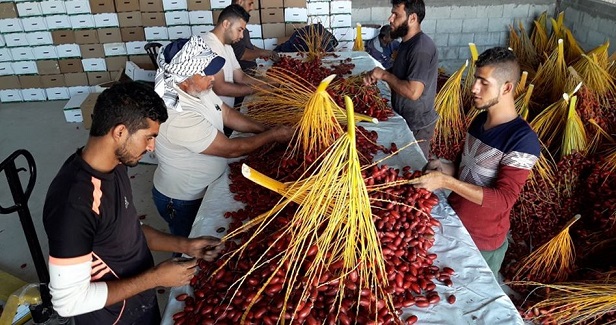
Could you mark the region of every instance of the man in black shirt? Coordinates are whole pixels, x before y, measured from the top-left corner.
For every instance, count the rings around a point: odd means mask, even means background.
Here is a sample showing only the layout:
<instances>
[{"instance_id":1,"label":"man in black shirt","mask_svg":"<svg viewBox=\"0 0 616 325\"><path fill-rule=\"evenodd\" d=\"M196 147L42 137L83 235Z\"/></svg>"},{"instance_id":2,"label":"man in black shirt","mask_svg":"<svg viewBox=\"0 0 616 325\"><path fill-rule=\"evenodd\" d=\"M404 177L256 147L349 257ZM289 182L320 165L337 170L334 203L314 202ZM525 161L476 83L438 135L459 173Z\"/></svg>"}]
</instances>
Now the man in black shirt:
<instances>
[{"instance_id":1,"label":"man in black shirt","mask_svg":"<svg viewBox=\"0 0 616 325\"><path fill-rule=\"evenodd\" d=\"M392 91L392 108L406 120L407 124L417 140L426 159L430 159L429 154L430 145L438 115L433 107L436 93L438 70L438 56L435 44L430 37L422 32L421 23L425 16L425 5L423 0L392 0L392 8L389 20L391 27L391 39L402 38L398 53L391 69L386 71L380 68L376 68L366 74L364 80L366 84L372 84L380 80L386 81Z\"/></svg>"},{"instance_id":2,"label":"man in black shirt","mask_svg":"<svg viewBox=\"0 0 616 325\"><path fill-rule=\"evenodd\" d=\"M163 233L140 223L133 201L132 192L127 166L135 166L146 151L153 151L160 124L168 118L164 101L149 87L139 83L131 82L118 84L104 91L98 98L93 112L92 125L86 145L68 158L50 185L43 210L43 221L49 242L50 289L54 308L61 316L74 318L75 324L160 324L160 314L154 288L158 286L172 287L188 284L194 273L196 259L185 261L172 259L155 266L150 250L176 251L209 261L214 260L221 249L220 240L211 237L189 238L178 237Z\"/></svg>"}]
</instances>

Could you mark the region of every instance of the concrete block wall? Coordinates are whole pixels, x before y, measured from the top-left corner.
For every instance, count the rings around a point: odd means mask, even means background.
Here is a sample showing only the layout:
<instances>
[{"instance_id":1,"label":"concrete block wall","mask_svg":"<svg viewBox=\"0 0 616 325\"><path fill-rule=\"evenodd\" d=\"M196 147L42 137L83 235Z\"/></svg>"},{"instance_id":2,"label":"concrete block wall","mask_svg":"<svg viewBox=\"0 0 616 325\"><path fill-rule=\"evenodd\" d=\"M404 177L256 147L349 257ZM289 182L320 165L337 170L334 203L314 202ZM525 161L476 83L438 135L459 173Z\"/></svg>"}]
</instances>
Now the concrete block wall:
<instances>
[{"instance_id":1,"label":"concrete block wall","mask_svg":"<svg viewBox=\"0 0 616 325\"><path fill-rule=\"evenodd\" d=\"M565 24L573 33L579 44L587 51L592 49L608 40L612 41L608 52L613 53L616 51L616 46L612 43L616 41L616 0L601 1L595 0L563 0L560 10L565 12Z\"/></svg>"},{"instance_id":2,"label":"concrete block wall","mask_svg":"<svg viewBox=\"0 0 616 325\"><path fill-rule=\"evenodd\" d=\"M474 1L472 5L462 5L459 1L443 0L432 0L426 8L426 16L422 24L422 30L432 37L438 47L440 66L450 73L458 69L470 55L468 43L474 41L480 53L487 48L495 46L508 46L509 25L521 23L529 30L534 19L546 10L550 16L555 12L556 4L554 0L520 1L506 0L480 0ZM391 2L384 0L353 0L353 23L387 24L391 9Z\"/></svg>"}]
</instances>

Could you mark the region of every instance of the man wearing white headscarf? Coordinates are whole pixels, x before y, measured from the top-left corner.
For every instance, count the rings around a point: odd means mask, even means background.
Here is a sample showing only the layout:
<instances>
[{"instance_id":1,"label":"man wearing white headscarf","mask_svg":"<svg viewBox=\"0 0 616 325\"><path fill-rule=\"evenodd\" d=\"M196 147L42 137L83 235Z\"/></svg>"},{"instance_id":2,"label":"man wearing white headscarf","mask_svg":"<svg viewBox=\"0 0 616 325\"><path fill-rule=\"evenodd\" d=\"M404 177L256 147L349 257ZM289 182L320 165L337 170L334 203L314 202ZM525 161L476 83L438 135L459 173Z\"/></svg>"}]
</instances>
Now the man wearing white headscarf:
<instances>
[{"instance_id":1,"label":"man wearing white headscarf","mask_svg":"<svg viewBox=\"0 0 616 325\"><path fill-rule=\"evenodd\" d=\"M214 82L214 76L225 63L225 59L213 52L200 37L194 36L189 39L176 40L160 50L158 58L159 68L156 75L155 90L164 100L168 108L169 119L161 125L157 140L156 152L159 164L154 174L153 198L159 212L168 223L172 234L188 237L207 186L222 175L228 165L227 158L242 156L266 144L273 142L285 142L291 139L293 129L288 127L277 127L269 129L228 106L211 90ZM224 125L239 132L254 133L253 136L229 138L223 133Z\"/></svg>"}]
</instances>

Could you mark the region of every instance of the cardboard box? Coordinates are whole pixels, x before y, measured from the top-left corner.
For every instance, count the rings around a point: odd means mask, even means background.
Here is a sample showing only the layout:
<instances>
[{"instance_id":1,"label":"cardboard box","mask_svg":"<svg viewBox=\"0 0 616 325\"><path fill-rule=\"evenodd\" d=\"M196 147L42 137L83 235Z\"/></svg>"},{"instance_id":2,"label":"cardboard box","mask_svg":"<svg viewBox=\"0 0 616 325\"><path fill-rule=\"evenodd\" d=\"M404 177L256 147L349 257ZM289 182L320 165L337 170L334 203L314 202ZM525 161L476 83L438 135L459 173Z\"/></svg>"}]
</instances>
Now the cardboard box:
<instances>
[{"instance_id":1,"label":"cardboard box","mask_svg":"<svg viewBox=\"0 0 616 325\"><path fill-rule=\"evenodd\" d=\"M153 69L155 68L152 64L152 63L148 55L130 55L129 57L129 61L131 61L139 66L149 66Z\"/></svg>"},{"instance_id":2,"label":"cardboard box","mask_svg":"<svg viewBox=\"0 0 616 325\"><path fill-rule=\"evenodd\" d=\"M69 18L71 22L71 26L75 29L91 28L95 28L95 23L94 16L90 14L82 14L78 15L73 15L69 16Z\"/></svg>"},{"instance_id":3,"label":"cardboard box","mask_svg":"<svg viewBox=\"0 0 616 325\"><path fill-rule=\"evenodd\" d=\"M191 26L192 35L197 35L202 36L206 34L206 33L210 31L215 27L212 25L195 25ZM260 30L260 25L259 28Z\"/></svg>"},{"instance_id":4,"label":"cardboard box","mask_svg":"<svg viewBox=\"0 0 616 325\"><path fill-rule=\"evenodd\" d=\"M17 12L19 16L20 17L39 16L43 14L39 3L37 2L18 2L17 4L16 2Z\"/></svg>"},{"instance_id":5,"label":"cardboard box","mask_svg":"<svg viewBox=\"0 0 616 325\"><path fill-rule=\"evenodd\" d=\"M47 75L41 76L41 81L43 85L44 88L65 87L66 87L65 79L63 74L56 74L52 75Z\"/></svg>"},{"instance_id":6,"label":"cardboard box","mask_svg":"<svg viewBox=\"0 0 616 325\"><path fill-rule=\"evenodd\" d=\"M76 44L61 44L63 45L58 45L56 46L56 50L58 53L58 58L70 58L81 57L80 45Z\"/></svg>"},{"instance_id":7,"label":"cardboard box","mask_svg":"<svg viewBox=\"0 0 616 325\"><path fill-rule=\"evenodd\" d=\"M144 48L144 46L149 42L145 41L132 41L126 43L126 50L128 55L145 54L147 54ZM123 63L122 68L124 68L125 64L124 65Z\"/></svg>"},{"instance_id":8,"label":"cardboard box","mask_svg":"<svg viewBox=\"0 0 616 325\"><path fill-rule=\"evenodd\" d=\"M68 88L70 97L72 98L73 96L85 94L86 95L90 93L91 93L91 86L69 86ZM78 107L79 112L79 116L81 116L81 112L79 108ZM87 78L86 76L86 80L87 82Z\"/></svg>"},{"instance_id":9,"label":"cardboard box","mask_svg":"<svg viewBox=\"0 0 616 325\"><path fill-rule=\"evenodd\" d=\"M308 18L307 13L307 9L305 8L285 8L284 12L285 14L285 22L297 22L306 23Z\"/></svg>"},{"instance_id":10,"label":"cardboard box","mask_svg":"<svg viewBox=\"0 0 616 325\"><path fill-rule=\"evenodd\" d=\"M8 48L0 48L0 62L9 62L13 61L13 60L10 49Z\"/></svg>"},{"instance_id":11,"label":"cardboard box","mask_svg":"<svg viewBox=\"0 0 616 325\"><path fill-rule=\"evenodd\" d=\"M332 33L336 38L339 41L353 41L355 38L355 30L354 28L350 28L346 27L348 28L334 28L332 29Z\"/></svg>"},{"instance_id":12,"label":"cardboard box","mask_svg":"<svg viewBox=\"0 0 616 325\"><path fill-rule=\"evenodd\" d=\"M111 13L115 12L115 7L114 0L89 0L90 7L91 11L91 13L95 14L102 13Z\"/></svg>"},{"instance_id":13,"label":"cardboard box","mask_svg":"<svg viewBox=\"0 0 616 325\"><path fill-rule=\"evenodd\" d=\"M261 0L260 3L260 7L263 8L283 8L284 6L284 4L283 0Z\"/></svg>"},{"instance_id":14,"label":"cardboard box","mask_svg":"<svg viewBox=\"0 0 616 325\"><path fill-rule=\"evenodd\" d=\"M81 63L81 59L74 58L72 59L63 59L58 61L59 68L60 72L64 74L71 73L78 73L83 72L83 67Z\"/></svg>"},{"instance_id":15,"label":"cardboard box","mask_svg":"<svg viewBox=\"0 0 616 325\"><path fill-rule=\"evenodd\" d=\"M83 69L85 72L106 71L107 71L106 64L106 62L104 58L90 58L86 59L81 59L82 63Z\"/></svg>"},{"instance_id":16,"label":"cardboard box","mask_svg":"<svg viewBox=\"0 0 616 325\"><path fill-rule=\"evenodd\" d=\"M249 32L250 38L262 38L262 29L260 23L259 25L255 24L248 24L247 23L246 28Z\"/></svg>"},{"instance_id":17,"label":"cardboard box","mask_svg":"<svg viewBox=\"0 0 616 325\"><path fill-rule=\"evenodd\" d=\"M166 27L144 27L145 37L147 41L154 40L167 40L169 39L168 32L168 28Z\"/></svg>"},{"instance_id":18,"label":"cardboard box","mask_svg":"<svg viewBox=\"0 0 616 325\"><path fill-rule=\"evenodd\" d=\"M166 26L165 17L163 12L142 12L141 14L143 27L162 27Z\"/></svg>"},{"instance_id":19,"label":"cardboard box","mask_svg":"<svg viewBox=\"0 0 616 325\"><path fill-rule=\"evenodd\" d=\"M15 84L20 84L22 89L37 88L43 88L43 84L42 81L41 76L37 75L22 75L18 77L19 79L17 83Z\"/></svg>"},{"instance_id":20,"label":"cardboard box","mask_svg":"<svg viewBox=\"0 0 616 325\"><path fill-rule=\"evenodd\" d=\"M69 94L68 89L67 87L55 87L53 88L48 88L45 90L47 95L47 99L50 100L65 100L70 98Z\"/></svg>"},{"instance_id":21,"label":"cardboard box","mask_svg":"<svg viewBox=\"0 0 616 325\"><path fill-rule=\"evenodd\" d=\"M330 6L329 2L311 2L307 4L307 14L310 15L329 15L330 13Z\"/></svg>"},{"instance_id":22,"label":"cardboard box","mask_svg":"<svg viewBox=\"0 0 616 325\"><path fill-rule=\"evenodd\" d=\"M284 37L285 35L285 24L283 23L275 23L273 24L262 24L262 37L265 38L273 38Z\"/></svg>"},{"instance_id":23,"label":"cardboard box","mask_svg":"<svg viewBox=\"0 0 616 325\"><path fill-rule=\"evenodd\" d=\"M121 32L120 28L116 27L113 27L109 28L102 28L97 30L98 36L100 43L113 43L122 42Z\"/></svg>"},{"instance_id":24,"label":"cardboard box","mask_svg":"<svg viewBox=\"0 0 616 325\"><path fill-rule=\"evenodd\" d=\"M254 10L253 10L248 14L250 14L249 23L254 24L261 24L260 14L260 10L258 9Z\"/></svg>"},{"instance_id":25,"label":"cardboard box","mask_svg":"<svg viewBox=\"0 0 616 325\"><path fill-rule=\"evenodd\" d=\"M190 25L213 25L213 18L212 11L208 10L200 10L198 11L190 11L189 14L189 21Z\"/></svg>"},{"instance_id":26,"label":"cardboard box","mask_svg":"<svg viewBox=\"0 0 616 325\"><path fill-rule=\"evenodd\" d=\"M66 122L82 122L83 120L81 109L81 106L89 95L89 92L80 94L74 94L76 95L71 94L70 88L69 86L69 91L70 99L65 105L63 109Z\"/></svg>"},{"instance_id":27,"label":"cardboard box","mask_svg":"<svg viewBox=\"0 0 616 325\"><path fill-rule=\"evenodd\" d=\"M216 9L218 10L212 10L213 17L213 21L215 25L218 21L220 15L222 11L223 10Z\"/></svg>"},{"instance_id":28,"label":"cardboard box","mask_svg":"<svg viewBox=\"0 0 616 325\"><path fill-rule=\"evenodd\" d=\"M13 70L11 62L0 62L0 76L8 76L13 75L15 74Z\"/></svg>"},{"instance_id":29,"label":"cardboard box","mask_svg":"<svg viewBox=\"0 0 616 325\"><path fill-rule=\"evenodd\" d=\"M2 47L6 46L6 43L3 35L1 33L0 36L0 47Z\"/></svg>"},{"instance_id":30,"label":"cardboard box","mask_svg":"<svg viewBox=\"0 0 616 325\"><path fill-rule=\"evenodd\" d=\"M331 1L330 4L330 14L351 14L352 12L352 8L351 1Z\"/></svg>"},{"instance_id":31,"label":"cardboard box","mask_svg":"<svg viewBox=\"0 0 616 325\"><path fill-rule=\"evenodd\" d=\"M189 11L202 10L210 10L212 9L211 5L210 0L187 0L187 7Z\"/></svg>"},{"instance_id":32,"label":"cardboard box","mask_svg":"<svg viewBox=\"0 0 616 325\"><path fill-rule=\"evenodd\" d=\"M122 42L141 41L145 41L145 37L144 28L142 27L124 27L120 28L121 40L116 42Z\"/></svg>"},{"instance_id":33,"label":"cardboard box","mask_svg":"<svg viewBox=\"0 0 616 325\"><path fill-rule=\"evenodd\" d=\"M118 14L114 13L101 13L103 14L98 14L94 15L95 24L96 28L109 27L118 27L119 23ZM140 14L139 16L139 23L140 21Z\"/></svg>"},{"instance_id":34,"label":"cardboard box","mask_svg":"<svg viewBox=\"0 0 616 325\"><path fill-rule=\"evenodd\" d=\"M127 55L126 47L124 43L120 42L121 43L109 43L103 44L103 45L105 56L112 56Z\"/></svg>"},{"instance_id":35,"label":"cardboard box","mask_svg":"<svg viewBox=\"0 0 616 325\"><path fill-rule=\"evenodd\" d=\"M140 11L143 12L164 12L163 7L162 0L139 0Z\"/></svg>"},{"instance_id":36,"label":"cardboard box","mask_svg":"<svg viewBox=\"0 0 616 325\"><path fill-rule=\"evenodd\" d=\"M23 99L21 95L21 90L17 89L8 89L6 90L0 90L0 101L5 103L8 102L19 102L23 101Z\"/></svg>"},{"instance_id":37,"label":"cardboard box","mask_svg":"<svg viewBox=\"0 0 616 325\"><path fill-rule=\"evenodd\" d=\"M57 45L64 44L72 44L76 42L74 30L56 30L55 31L51 31L53 44Z\"/></svg>"},{"instance_id":38,"label":"cardboard box","mask_svg":"<svg viewBox=\"0 0 616 325\"><path fill-rule=\"evenodd\" d=\"M41 17L31 17L21 18L21 20L24 31L28 32L39 31L44 31L48 29L47 26L46 22L44 17L40 16Z\"/></svg>"},{"instance_id":39,"label":"cardboard box","mask_svg":"<svg viewBox=\"0 0 616 325\"><path fill-rule=\"evenodd\" d=\"M26 37L26 33L10 33L12 34L7 34L5 35L6 45L8 47L29 46L29 44Z\"/></svg>"},{"instance_id":40,"label":"cardboard box","mask_svg":"<svg viewBox=\"0 0 616 325\"><path fill-rule=\"evenodd\" d=\"M20 88L20 77L27 77L25 76L19 76L11 75L9 76L0 76L0 90L11 89ZM40 77L38 76L27 76L30 77Z\"/></svg>"},{"instance_id":41,"label":"cardboard box","mask_svg":"<svg viewBox=\"0 0 616 325\"><path fill-rule=\"evenodd\" d=\"M16 7L14 2L0 2L0 19L13 18L19 18Z\"/></svg>"},{"instance_id":42,"label":"cardboard box","mask_svg":"<svg viewBox=\"0 0 616 325\"><path fill-rule=\"evenodd\" d=\"M223 9L230 5L231 4L231 0L210 0L210 4L212 9Z\"/></svg>"},{"instance_id":43,"label":"cardboard box","mask_svg":"<svg viewBox=\"0 0 616 325\"><path fill-rule=\"evenodd\" d=\"M65 0L66 13L70 15L79 14L87 14L91 13L90 5L88 0L67 0L66 2Z\"/></svg>"},{"instance_id":44,"label":"cardboard box","mask_svg":"<svg viewBox=\"0 0 616 325\"><path fill-rule=\"evenodd\" d=\"M264 40L263 38L264 46L263 48L267 50L272 50L279 44L278 39L279 38L265 38Z\"/></svg>"},{"instance_id":45,"label":"cardboard box","mask_svg":"<svg viewBox=\"0 0 616 325\"><path fill-rule=\"evenodd\" d=\"M154 82L155 74L156 76L156 71L152 64L146 65L139 65L131 61L126 62L125 74L132 80L137 81L141 81Z\"/></svg>"},{"instance_id":46,"label":"cardboard box","mask_svg":"<svg viewBox=\"0 0 616 325\"><path fill-rule=\"evenodd\" d=\"M37 65L37 61L31 60L33 61L24 61L12 62L11 65L15 74L19 75L26 74L37 74L38 72Z\"/></svg>"},{"instance_id":47,"label":"cardboard box","mask_svg":"<svg viewBox=\"0 0 616 325\"><path fill-rule=\"evenodd\" d=\"M347 14L338 14L336 15L331 15L331 25L329 25L333 28L342 27L351 27L352 16Z\"/></svg>"},{"instance_id":48,"label":"cardboard box","mask_svg":"<svg viewBox=\"0 0 616 325\"><path fill-rule=\"evenodd\" d=\"M118 13L119 25L121 27L138 27L143 26L142 21L142 17L141 13L137 11L132 11L134 12L126 12Z\"/></svg>"},{"instance_id":49,"label":"cardboard box","mask_svg":"<svg viewBox=\"0 0 616 325\"><path fill-rule=\"evenodd\" d=\"M40 31L38 32L26 33L26 37L27 41L30 46L45 45L49 45L53 44L53 38L51 32L47 31Z\"/></svg>"},{"instance_id":50,"label":"cardboard box","mask_svg":"<svg viewBox=\"0 0 616 325\"><path fill-rule=\"evenodd\" d=\"M34 56L35 60L43 60L50 59L54 60L58 59L57 50L56 52L56 47L52 45L46 45L48 46L43 46L33 47L32 49Z\"/></svg>"},{"instance_id":51,"label":"cardboard box","mask_svg":"<svg viewBox=\"0 0 616 325\"><path fill-rule=\"evenodd\" d=\"M188 11L174 11L172 12L165 12L165 19L167 26L180 25L185 25L189 20L189 16Z\"/></svg>"},{"instance_id":52,"label":"cardboard box","mask_svg":"<svg viewBox=\"0 0 616 325\"><path fill-rule=\"evenodd\" d=\"M73 27L72 26L68 15L51 15L45 17L45 21L47 25L49 30L65 29L69 29Z\"/></svg>"},{"instance_id":53,"label":"cardboard box","mask_svg":"<svg viewBox=\"0 0 616 325\"><path fill-rule=\"evenodd\" d=\"M75 41L76 43L81 45L90 44L96 44L100 43L98 35L97 30L93 29L84 29L82 30L75 30Z\"/></svg>"},{"instance_id":54,"label":"cardboard box","mask_svg":"<svg viewBox=\"0 0 616 325\"><path fill-rule=\"evenodd\" d=\"M82 102L79 107L82 113L83 124L86 129L90 129L92 121L92 113L98 97L101 93L90 93L82 99ZM79 100L81 99L76 99Z\"/></svg>"},{"instance_id":55,"label":"cardboard box","mask_svg":"<svg viewBox=\"0 0 616 325\"><path fill-rule=\"evenodd\" d=\"M108 71L119 71L123 70L128 60L128 56L115 56L113 57L107 57L105 58L106 66Z\"/></svg>"},{"instance_id":56,"label":"cardboard box","mask_svg":"<svg viewBox=\"0 0 616 325\"><path fill-rule=\"evenodd\" d=\"M297 29L305 27L308 24L300 23L286 23L285 26L285 36L291 36L295 31Z\"/></svg>"},{"instance_id":57,"label":"cardboard box","mask_svg":"<svg viewBox=\"0 0 616 325\"><path fill-rule=\"evenodd\" d=\"M0 29L2 33L6 33L23 32L24 31L22 23L20 18L8 18L6 19L0 19Z\"/></svg>"},{"instance_id":58,"label":"cardboard box","mask_svg":"<svg viewBox=\"0 0 616 325\"><path fill-rule=\"evenodd\" d=\"M259 39L261 38L257 39L251 39L251 43L255 46L261 48L265 47L264 46L263 39Z\"/></svg>"},{"instance_id":59,"label":"cardboard box","mask_svg":"<svg viewBox=\"0 0 616 325\"><path fill-rule=\"evenodd\" d=\"M307 1L305 0L284 0L283 3L285 8L292 7L306 8L307 4Z\"/></svg>"},{"instance_id":60,"label":"cardboard box","mask_svg":"<svg viewBox=\"0 0 616 325\"><path fill-rule=\"evenodd\" d=\"M44 1L40 2L40 4L41 10L43 15L51 15L66 14L66 8L64 2L65 1L53 0L46 0L48 1Z\"/></svg>"},{"instance_id":61,"label":"cardboard box","mask_svg":"<svg viewBox=\"0 0 616 325\"><path fill-rule=\"evenodd\" d=\"M111 80L109 72L105 71L101 71L103 72L87 72L88 82L89 85L92 86L100 84L107 82Z\"/></svg>"},{"instance_id":62,"label":"cardboard box","mask_svg":"<svg viewBox=\"0 0 616 325\"><path fill-rule=\"evenodd\" d=\"M281 8L268 8L264 9L261 9L261 20L262 24L269 23L284 23L284 10Z\"/></svg>"},{"instance_id":63,"label":"cardboard box","mask_svg":"<svg viewBox=\"0 0 616 325\"><path fill-rule=\"evenodd\" d=\"M36 63L38 74L43 75L51 75L58 74L62 73L60 69L59 62L58 60L37 60Z\"/></svg>"},{"instance_id":64,"label":"cardboard box","mask_svg":"<svg viewBox=\"0 0 616 325\"><path fill-rule=\"evenodd\" d=\"M83 86L88 85L88 81L87 76L85 72L80 72L78 73L70 73L64 74L65 82L67 87L79 86Z\"/></svg>"},{"instance_id":65,"label":"cardboard box","mask_svg":"<svg viewBox=\"0 0 616 325\"><path fill-rule=\"evenodd\" d=\"M82 58L102 58L105 56L103 46L103 44L88 44L84 45L79 46Z\"/></svg>"},{"instance_id":66,"label":"cardboard box","mask_svg":"<svg viewBox=\"0 0 616 325\"><path fill-rule=\"evenodd\" d=\"M140 4L139 0L114 0L115 4L116 12L123 12L140 11Z\"/></svg>"},{"instance_id":67,"label":"cardboard box","mask_svg":"<svg viewBox=\"0 0 616 325\"><path fill-rule=\"evenodd\" d=\"M35 58L32 49L29 47L17 47L15 48L11 48L10 50L13 61L31 60L35 60Z\"/></svg>"},{"instance_id":68,"label":"cardboard box","mask_svg":"<svg viewBox=\"0 0 616 325\"><path fill-rule=\"evenodd\" d=\"M186 10L188 9L187 4L187 0L161 0L163 1L163 5L164 11L182 10Z\"/></svg>"},{"instance_id":69,"label":"cardboard box","mask_svg":"<svg viewBox=\"0 0 616 325\"><path fill-rule=\"evenodd\" d=\"M172 40L183 38L189 38L192 36L192 32L190 26L170 26L169 28L168 26L168 31L169 39Z\"/></svg>"},{"instance_id":70,"label":"cardboard box","mask_svg":"<svg viewBox=\"0 0 616 325\"><path fill-rule=\"evenodd\" d=\"M24 101L43 101L47 100L47 98L45 90L40 88L32 88L28 89L22 89L21 92L22 97Z\"/></svg>"}]
</instances>

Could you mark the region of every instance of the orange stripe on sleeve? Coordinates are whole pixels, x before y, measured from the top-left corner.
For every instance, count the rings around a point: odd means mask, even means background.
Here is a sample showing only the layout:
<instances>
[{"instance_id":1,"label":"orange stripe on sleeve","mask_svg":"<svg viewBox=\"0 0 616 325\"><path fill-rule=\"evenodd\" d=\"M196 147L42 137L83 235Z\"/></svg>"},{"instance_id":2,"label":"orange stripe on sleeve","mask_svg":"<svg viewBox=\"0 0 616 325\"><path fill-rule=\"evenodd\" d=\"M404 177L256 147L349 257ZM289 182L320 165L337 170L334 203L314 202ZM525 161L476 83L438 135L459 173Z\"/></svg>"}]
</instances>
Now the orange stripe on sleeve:
<instances>
[{"instance_id":1,"label":"orange stripe on sleeve","mask_svg":"<svg viewBox=\"0 0 616 325\"><path fill-rule=\"evenodd\" d=\"M88 262L92 260L92 253L90 253L85 255L77 257L71 258L57 258L50 256L49 258L49 262L50 264L59 265L74 265L83 263Z\"/></svg>"},{"instance_id":2,"label":"orange stripe on sleeve","mask_svg":"<svg viewBox=\"0 0 616 325\"><path fill-rule=\"evenodd\" d=\"M94 177L93 178L92 176L91 181L94 187L93 194L93 200L92 209L96 214L100 215L100 211L99 209L101 202L102 193L101 188L101 180Z\"/></svg>"}]
</instances>

